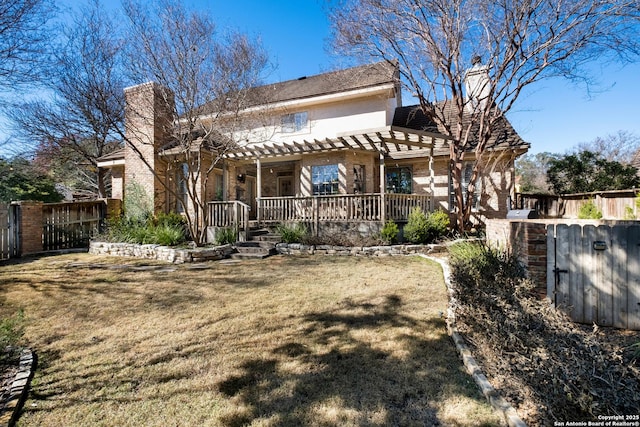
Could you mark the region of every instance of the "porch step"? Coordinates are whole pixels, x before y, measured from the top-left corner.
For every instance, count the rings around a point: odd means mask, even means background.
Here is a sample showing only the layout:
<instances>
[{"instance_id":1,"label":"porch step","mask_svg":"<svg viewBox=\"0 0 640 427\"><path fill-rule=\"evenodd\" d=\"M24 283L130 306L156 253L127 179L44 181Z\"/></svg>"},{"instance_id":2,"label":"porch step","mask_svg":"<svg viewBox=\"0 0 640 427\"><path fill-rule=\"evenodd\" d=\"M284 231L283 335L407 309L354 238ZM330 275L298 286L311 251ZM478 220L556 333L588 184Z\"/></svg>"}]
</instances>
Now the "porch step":
<instances>
[{"instance_id":1,"label":"porch step","mask_svg":"<svg viewBox=\"0 0 640 427\"><path fill-rule=\"evenodd\" d=\"M237 253L232 254L232 258L237 259L261 259L276 254L275 243L263 241L248 241L246 242L237 242L234 246L237 251Z\"/></svg>"},{"instance_id":2,"label":"porch step","mask_svg":"<svg viewBox=\"0 0 640 427\"><path fill-rule=\"evenodd\" d=\"M252 241L270 242L275 244L276 243L280 243L282 240L280 234L274 233L269 230L265 228L257 228L250 230L249 235L249 240Z\"/></svg>"}]
</instances>

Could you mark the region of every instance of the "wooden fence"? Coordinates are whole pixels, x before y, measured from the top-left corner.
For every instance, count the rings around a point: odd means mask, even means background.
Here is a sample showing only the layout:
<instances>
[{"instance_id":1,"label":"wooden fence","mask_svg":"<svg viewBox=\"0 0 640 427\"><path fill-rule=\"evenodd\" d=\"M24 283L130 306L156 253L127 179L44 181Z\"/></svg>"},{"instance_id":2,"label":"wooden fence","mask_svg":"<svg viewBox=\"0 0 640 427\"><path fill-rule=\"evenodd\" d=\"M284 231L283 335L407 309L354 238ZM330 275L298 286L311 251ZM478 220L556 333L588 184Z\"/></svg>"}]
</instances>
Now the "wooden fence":
<instances>
[{"instance_id":1,"label":"wooden fence","mask_svg":"<svg viewBox=\"0 0 640 427\"><path fill-rule=\"evenodd\" d=\"M636 198L640 190L636 189L609 191L564 195L560 196L541 194L516 194L514 209L532 209L537 211L542 218L578 218L579 207L591 200L603 215L603 219L611 219L628 220L640 218L640 211L636 203Z\"/></svg>"},{"instance_id":2,"label":"wooden fence","mask_svg":"<svg viewBox=\"0 0 640 427\"><path fill-rule=\"evenodd\" d=\"M43 251L76 248L87 247L90 239L102 229L106 215L106 207L104 201L89 201L85 202L77 202L44 204L42 213L43 217Z\"/></svg>"},{"instance_id":3,"label":"wooden fence","mask_svg":"<svg viewBox=\"0 0 640 427\"><path fill-rule=\"evenodd\" d=\"M556 305L566 311L575 322L640 330L640 225L608 225L549 224L547 228L547 294Z\"/></svg>"},{"instance_id":4,"label":"wooden fence","mask_svg":"<svg viewBox=\"0 0 640 427\"><path fill-rule=\"evenodd\" d=\"M16 213L17 207L7 203L0 203L0 260L8 259L17 255L18 249L18 221L16 221Z\"/></svg>"}]
</instances>

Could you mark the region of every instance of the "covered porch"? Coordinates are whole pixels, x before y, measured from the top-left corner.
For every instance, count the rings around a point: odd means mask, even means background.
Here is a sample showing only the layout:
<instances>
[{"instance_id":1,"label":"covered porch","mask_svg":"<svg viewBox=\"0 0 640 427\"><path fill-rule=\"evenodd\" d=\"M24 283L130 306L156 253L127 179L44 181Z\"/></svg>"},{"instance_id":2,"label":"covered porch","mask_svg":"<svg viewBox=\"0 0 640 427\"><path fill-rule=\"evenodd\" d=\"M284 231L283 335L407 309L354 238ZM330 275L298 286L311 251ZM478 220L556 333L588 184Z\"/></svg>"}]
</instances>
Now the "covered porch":
<instances>
[{"instance_id":1,"label":"covered porch","mask_svg":"<svg viewBox=\"0 0 640 427\"><path fill-rule=\"evenodd\" d=\"M246 193L256 196L242 200L217 201L209 203L209 225L213 227L230 227L245 228L252 219L262 226L273 225L279 223L302 222L317 230L319 224L327 222L376 222L382 224L388 220L399 222L406 221L412 209L419 207L425 212L434 210L433 196L435 174L433 167L434 153L441 155L447 151L447 139L443 135L424 131L389 126L354 134L342 135L332 138L283 142L254 143L227 153L224 160L239 165L244 165L243 170L250 171L251 183L256 187ZM425 172L419 189L411 187L398 191L394 185L390 185L386 164L398 166L397 162L411 158L425 164ZM339 171L333 181L319 185L316 181L314 168L321 168L326 163L338 163L334 167ZM283 165L288 165L287 176L274 178L274 173L283 169ZM327 188L332 189L334 194L323 194ZM279 183L272 186L271 181Z\"/></svg>"}]
</instances>

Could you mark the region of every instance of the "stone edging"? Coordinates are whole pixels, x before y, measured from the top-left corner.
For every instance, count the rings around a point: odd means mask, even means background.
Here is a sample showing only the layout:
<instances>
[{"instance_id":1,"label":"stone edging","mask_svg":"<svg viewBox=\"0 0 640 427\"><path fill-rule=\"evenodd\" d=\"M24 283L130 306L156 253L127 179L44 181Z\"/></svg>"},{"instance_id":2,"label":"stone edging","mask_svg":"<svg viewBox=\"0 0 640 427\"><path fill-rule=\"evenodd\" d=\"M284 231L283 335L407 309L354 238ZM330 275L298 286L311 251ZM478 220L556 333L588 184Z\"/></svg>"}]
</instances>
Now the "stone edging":
<instances>
[{"instance_id":1,"label":"stone edging","mask_svg":"<svg viewBox=\"0 0 640 427\"><path fill-rule=\"evenodd\" d=\"M25 399L29 383L34 373L35 361L35 356L30 349L24 349L21 353L19 364L19 368L14 380L10 388L10 392L5 405L0 415L0 427L11 426L15 424L19 411Z\"/></svg>"},{"instance_id":2,"label":"stone edging","mask_svg":"<svg viewBox=\"0 0 640 427\"><path fill-rule=\"evenodd\" d=\"M344 246L320 245L306 245L295 243L280 243L276 245L276 250L279 254L288 255L300 255L304 254L317 255L358 256L394 256L423 254L441 252L445 251L445 246L436 244L416 245L365 246L356 246L352 247Z\"/></svg>"},{"instance_id":3,"label":"stone edging","mask_svg":"<svg viewBox=\"0 0 640 427\"><path fill-rule=\"evenodd\" d=\"M452 287L450 278L451 272L448 264L445 260L423 255L419 255L425 258L434 261L440 264L443 270L443 275L449 294L449 306L447 310L447 329L460 355L467 370L481 390L484 396L495 410L501 413L508 426L513 427L526 427L526 423L519 417L516 411L498 392L490 383L482 371L465 342L461 334L457 331L455 313L453 306L454 298L452 294Z\"/></svg>"}]
</instances>

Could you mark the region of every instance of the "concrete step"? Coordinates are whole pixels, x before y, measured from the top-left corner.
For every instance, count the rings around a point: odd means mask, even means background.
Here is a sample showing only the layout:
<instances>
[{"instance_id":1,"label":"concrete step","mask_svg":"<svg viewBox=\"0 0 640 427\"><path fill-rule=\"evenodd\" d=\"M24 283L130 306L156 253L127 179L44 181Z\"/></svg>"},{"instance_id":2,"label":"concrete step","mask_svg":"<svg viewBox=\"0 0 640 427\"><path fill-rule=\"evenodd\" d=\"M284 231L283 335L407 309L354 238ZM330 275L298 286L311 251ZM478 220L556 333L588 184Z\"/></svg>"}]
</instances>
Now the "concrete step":
<instances>
[{"instance_id":1,"label":"concrete step","mask_svg":"<svg viewBox=\"0 0 640 427\"><path fill-rule=\"evenodd\" d=\"M237 252L231 257L237 259L248 258L265 258L276 253L275 244L267 241L249 241L245 242L237 242L234 246Z\"/></svg>"},{"instance_id":2,"label":"concrete step","mask_svg":"<svg viewBox=\"0 0 640 427\"><path fill-rule=\"evenodd\" d=\"M282 237L278 234L274 233L269 233L267 234L263 234L255 236L252 236L253 240L256 241L270 242L275 243L279 243L282 241Z\"/></svg>"}]
</instances>

